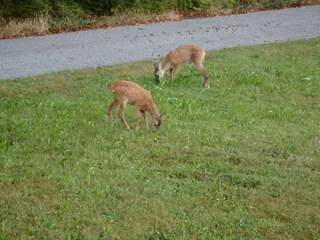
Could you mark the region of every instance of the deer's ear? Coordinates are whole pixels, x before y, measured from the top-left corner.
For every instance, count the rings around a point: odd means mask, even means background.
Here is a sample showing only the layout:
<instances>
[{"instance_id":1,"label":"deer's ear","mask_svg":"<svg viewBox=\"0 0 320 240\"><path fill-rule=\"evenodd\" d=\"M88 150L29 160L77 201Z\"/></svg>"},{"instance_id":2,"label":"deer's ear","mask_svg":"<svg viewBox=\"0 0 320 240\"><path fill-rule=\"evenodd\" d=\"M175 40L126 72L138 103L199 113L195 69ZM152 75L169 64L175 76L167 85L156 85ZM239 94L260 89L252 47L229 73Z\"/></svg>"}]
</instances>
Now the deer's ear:
<instances>
[{"instance_id":1,"label":"deer's ear","mask_svg":"<svg viewBox=\"0 0 320 240\"><path fill-rule=\"evenodd\" d=\"M157 68L155 69L159 68L159 63L154 63L154 68Z\"/></svg>"},{"instance_id":2,"label":"deer's ear","mask_svg":"<svg viewBox=\"0 0 320 240\"><path fill-rule=\"evenodd\" d=\"M162 113L161 113L159 118L162 119L166 113L164 112Z\"/></svg>"}]
</instances>

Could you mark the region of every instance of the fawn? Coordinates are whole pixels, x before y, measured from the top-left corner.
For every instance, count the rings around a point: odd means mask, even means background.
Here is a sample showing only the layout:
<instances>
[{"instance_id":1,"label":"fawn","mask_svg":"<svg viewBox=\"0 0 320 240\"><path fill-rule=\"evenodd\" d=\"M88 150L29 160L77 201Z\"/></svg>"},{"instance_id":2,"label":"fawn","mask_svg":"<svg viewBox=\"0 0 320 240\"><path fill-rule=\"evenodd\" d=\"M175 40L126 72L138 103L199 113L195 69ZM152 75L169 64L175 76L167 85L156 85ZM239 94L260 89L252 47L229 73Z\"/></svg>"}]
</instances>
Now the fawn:
<instances>
[{"instance_id":1,"label":"fawn","mask_svg":"<svg viewBox=\"0 0 320 240\"><path fill-rule=\"evenodd\" d=\"M203 63L205 56L205 52L202 48L192 45L183 45L169 52L163 60L159 63L154 63L154 73L157 81L159 82L161 77L163 76L168 69L170 69L171 80L174 80L182 64L191 63L200 71L203 76L203 84L205 88L210 88L209 79L209 75L208 71L204 68Z\"/></svg>"},{"instance_id":2,"label":"fawn","mask_svg":"<svg viewBox=\"0 0 320 240\"><path fill-rule=\"evenodd\" d=\"M133 105L135 111L135 115L136 121L135 128L138 129L139 127L139 121L140 113L142 113L145 123L147 129L149 128L148 125L146 112L150 112L149 113L153 119L153 130L156 131L160 127L162 120L164 114L159 114L157 108L149 91L146 90L139 85L133 82L123 80L119 80L111 84L109 88L114 96L114 101L109 105L108 109L108 113L110 122L114 121L113 120L112 111L116 106L120 105L119 115L124 124L127 129L131 129L126 121L124 116L126 105L129 104Z\"/></svg>"}]
</instances>

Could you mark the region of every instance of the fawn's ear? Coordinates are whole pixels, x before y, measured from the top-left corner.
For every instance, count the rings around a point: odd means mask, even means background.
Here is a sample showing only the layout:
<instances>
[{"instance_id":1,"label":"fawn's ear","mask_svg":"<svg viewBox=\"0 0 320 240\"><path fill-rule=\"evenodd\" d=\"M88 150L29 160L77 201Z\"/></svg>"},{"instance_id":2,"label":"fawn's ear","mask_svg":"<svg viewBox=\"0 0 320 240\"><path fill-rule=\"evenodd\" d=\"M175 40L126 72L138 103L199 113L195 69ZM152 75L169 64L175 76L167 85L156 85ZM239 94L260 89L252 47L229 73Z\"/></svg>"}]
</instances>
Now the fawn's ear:
<instances>
[{"instance_id":1,"label":"fawn's ear","mask_svg":"<svg viewBox=\"0 0 320 240\"><path fill-rule=\"evenodd\" d=\"M159 63L154 63L154 68L157 69L159 68Z\"/></svg>"},{"instance_id":2,"label":"fawn's ear","mask_svg":"<svg viewBox=\"0 0 320 240\"><path fill-rule=\"evenodd\" d=\"M160 114L159 119L162 119L166 113L164 112Z\"/></svg>"}]
</instances>

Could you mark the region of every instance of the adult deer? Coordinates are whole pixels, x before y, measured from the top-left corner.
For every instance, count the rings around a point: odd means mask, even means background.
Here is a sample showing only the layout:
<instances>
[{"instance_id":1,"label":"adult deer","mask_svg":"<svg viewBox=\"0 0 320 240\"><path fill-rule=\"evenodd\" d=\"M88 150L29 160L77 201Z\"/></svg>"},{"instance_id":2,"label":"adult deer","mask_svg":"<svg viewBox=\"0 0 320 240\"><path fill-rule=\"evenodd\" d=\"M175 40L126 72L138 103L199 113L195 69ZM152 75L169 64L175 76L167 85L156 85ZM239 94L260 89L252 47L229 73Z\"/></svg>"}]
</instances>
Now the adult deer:
<instances>
[{"instance_id":1,"label":"adult deer","mask_svg":"<svg viewBox=\"0 0 320 240\"><path fill-rule=\"evenodd\" d=\"M140 113L142 113L145 123L147 129L149 128L147 120L146 112L149 112L153 120L153 130L156 131L160 126L162 122L163 114L159 114L155 103L149 91L146 90L139 85L133 82L123 80L119 80L111 84L109 88L114 96L114 101L108 106L108 112L110 123L113 119L112 113L114 108L119 105L119 115L124 124L127 129L131 129L125 119L125 109L127 104L133 105L135 111L135 115L136 121L135 128L138 129L139 127L139 123Z\"/></svg>"},{"instance_id":2,"label":"adult deer","mask_svg":"<svg viewBox=\"0 0 320 240\"><path fill-rule=\"evenodd\" d=\"M170 70L171 79L174 80L182 64L191 63L200 71L203 77L203 86L206 88L210 88L209 79L209 75L208 71L204 68L203 63L205 56L205 49L192 45L183 45L169 52L163 60L159 63L154 63L154 73L157 80L159 82L161 78L169 68Z\"/></svg>"}]
</instances>

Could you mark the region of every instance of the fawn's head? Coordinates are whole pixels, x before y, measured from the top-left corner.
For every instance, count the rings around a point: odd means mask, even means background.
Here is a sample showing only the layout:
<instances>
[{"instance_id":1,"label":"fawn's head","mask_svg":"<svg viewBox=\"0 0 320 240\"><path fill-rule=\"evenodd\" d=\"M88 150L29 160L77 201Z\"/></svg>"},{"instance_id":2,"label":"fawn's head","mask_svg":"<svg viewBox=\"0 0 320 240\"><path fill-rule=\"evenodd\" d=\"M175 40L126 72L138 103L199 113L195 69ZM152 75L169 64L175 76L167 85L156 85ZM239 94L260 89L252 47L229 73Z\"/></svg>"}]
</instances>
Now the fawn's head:
<instances>
[{"instance_id":1,"label":"fawn's head","mask_svg":"<svg viewBox=\"0 0 320 240\"><path fill-rule=\"evenodd\" d=\"M165 73L161 67L161 64L159 63L155 63L154 66L154 75L158 83L160 80L160 79L164 74Z\"/></svg>"},{"instance_id":2,"label":"fawn's head","mask_svg":"<svg viewBox=\"0 0 320 240\"><path fill-rule=\"evenodd\" d=\"M157 130L161 125L163 117L165 114L166 113L161 113L159 117L153 118L153 130L154 132L157 131Z\"/></svg>"}]
</instances>

